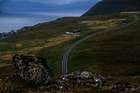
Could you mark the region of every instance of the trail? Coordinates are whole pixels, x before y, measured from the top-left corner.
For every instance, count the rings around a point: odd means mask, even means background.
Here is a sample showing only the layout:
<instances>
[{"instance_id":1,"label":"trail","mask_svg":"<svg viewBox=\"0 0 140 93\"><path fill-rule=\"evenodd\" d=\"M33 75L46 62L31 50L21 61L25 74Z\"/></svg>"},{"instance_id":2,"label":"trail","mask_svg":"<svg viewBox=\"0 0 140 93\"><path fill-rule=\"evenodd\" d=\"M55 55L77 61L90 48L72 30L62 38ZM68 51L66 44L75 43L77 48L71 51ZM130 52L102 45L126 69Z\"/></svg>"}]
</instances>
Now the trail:
<instances>
[{"instance_id":1,"label":"trail","mask_svg":"<svg viewBox=\"0 0 140 93\"><path fill-rule=\"evenodd\" d=\"M68 63L70 55L74 48L84 41L92 37L96 37L97 35L102 34L107 32L111 32L115 30L118 30L126 28L130 26L131 25L135 24L137 21L138 20L140 19L136 16L138 15L134 15L134 20L128 24L125 25L120 27L121 28L117 28L113 30L104 30L96 32L97 33L94 32L90 34L85 36L82 38L78 40L68 47L68 49L66 49L65 53L63 55L62 60L60 64L60 72L63 76L64 75L68 73Z\"/></svg>"}]
</instances>

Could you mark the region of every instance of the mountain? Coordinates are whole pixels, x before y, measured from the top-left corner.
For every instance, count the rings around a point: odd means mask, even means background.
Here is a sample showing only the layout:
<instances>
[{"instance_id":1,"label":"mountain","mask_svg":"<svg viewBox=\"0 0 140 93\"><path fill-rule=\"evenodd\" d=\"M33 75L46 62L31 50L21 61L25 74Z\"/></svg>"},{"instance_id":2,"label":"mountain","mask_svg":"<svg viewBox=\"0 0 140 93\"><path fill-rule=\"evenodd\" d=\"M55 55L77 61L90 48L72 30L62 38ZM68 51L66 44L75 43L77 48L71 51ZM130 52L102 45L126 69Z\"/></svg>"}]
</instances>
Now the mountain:
<instances>
[{"instance_id":1,"label":"mountain","mask_svg":"<svg viewBox=\"0 0 140 93\"><path fill-rule=\"evenodd\" d=\"M99 2L88 11L83 15L89 16L94 15L98 15L107 14L119 12L134 11L140 11L140 1L138 0L103 0Z\"/></svg>"}]
</instances>

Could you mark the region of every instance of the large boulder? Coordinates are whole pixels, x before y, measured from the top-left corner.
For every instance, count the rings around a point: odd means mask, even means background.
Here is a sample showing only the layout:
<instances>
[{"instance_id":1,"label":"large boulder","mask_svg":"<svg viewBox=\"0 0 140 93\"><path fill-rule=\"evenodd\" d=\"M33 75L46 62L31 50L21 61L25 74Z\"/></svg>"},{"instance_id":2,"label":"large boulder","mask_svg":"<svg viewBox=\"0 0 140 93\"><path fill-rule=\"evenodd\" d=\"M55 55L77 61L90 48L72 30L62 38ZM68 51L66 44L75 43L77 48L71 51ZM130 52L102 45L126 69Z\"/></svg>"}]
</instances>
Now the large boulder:
<instances>
[{"instance_id":1,"label":"large boulder","mask_svg":"<svg viewBox=\"0 0 140 93\"><path fill-rule=\"evenodd\" d=\"M17 75L22 79L28 82L34 83L37 84L47 84L49 80L51 80L50 70L49 69L47 65L43 63L43 59L41 58L40 58L33 56L17 55L16 54L13 58L13 61L12 62L16 69Z\"/></svg>"}]
</instances>

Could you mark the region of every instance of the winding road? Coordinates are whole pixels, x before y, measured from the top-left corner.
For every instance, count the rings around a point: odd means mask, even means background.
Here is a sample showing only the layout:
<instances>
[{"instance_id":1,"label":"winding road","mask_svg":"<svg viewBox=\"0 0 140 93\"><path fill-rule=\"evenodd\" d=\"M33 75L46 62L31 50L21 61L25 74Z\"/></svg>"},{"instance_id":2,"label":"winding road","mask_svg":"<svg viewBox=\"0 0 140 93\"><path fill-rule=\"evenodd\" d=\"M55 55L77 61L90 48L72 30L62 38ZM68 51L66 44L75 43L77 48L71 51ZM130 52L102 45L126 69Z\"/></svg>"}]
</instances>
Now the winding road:
<instances>
[{"instance_id":1,"label":"winding road","mask_svg":"<svg viewBox=\"0 0 140 93\"><path fill-rule=\"evenodd\" d=\"M136 23L139 18L138 19L137 15L134 15L134 20L131 22L127 24L120 27L121 28L116 28L112 30L104 30L96 32L90 33L92 34L87 35L84 37L80 39L75 42L70 46L68 48L63 55L62 60L60 64L60 72L63 76L64 75L68 73L68 63L69 57L73 49L82 42L92 37L94 37L100 34L106 33L107 32L111 32L112 31L121 29L126 28L131 25Z\"/></svg>"}]
</instances>

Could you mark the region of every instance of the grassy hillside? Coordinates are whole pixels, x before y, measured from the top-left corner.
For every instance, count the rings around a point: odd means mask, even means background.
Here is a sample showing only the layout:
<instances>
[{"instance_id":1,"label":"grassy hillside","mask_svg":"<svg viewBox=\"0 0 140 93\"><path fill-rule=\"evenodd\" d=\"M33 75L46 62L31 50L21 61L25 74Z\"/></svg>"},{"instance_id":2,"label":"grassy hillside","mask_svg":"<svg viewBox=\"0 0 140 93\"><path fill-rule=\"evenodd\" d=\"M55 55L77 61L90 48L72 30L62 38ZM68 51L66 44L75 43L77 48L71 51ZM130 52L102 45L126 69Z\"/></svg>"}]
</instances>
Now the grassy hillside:
<instances>
[{"instance_id":1,"label":"grassy hillside","mask_svg":"<svg viewBox=\"0 0 140 93\"><path fill-rule=\"evenodd\" d=\"M139 19L136 23L126 28L120 29L121 30L116 30L97 35L98 36L89 39L82 43L74 49L72 54L71 55L69 64L70 66L71 71L78 70L87 70L101 73L105 75L116 76L140 76L140 53L140 34L139 29L140 23Z\"/></svg>"},{"instance_id":2,"label":"grassy hillside","mask_svg":"<svg viewBox=\"0 0 140 93\"><path fill-rule=\"evenodd\" d=\"M111 32L106 32L98 35L87 40L83 42L74 49L70 56L69 64L70 68L70 71L82 70L88 70L96 73L100 73L108 77L113 77L114 83L117 80L127 80L136 84L140 84L140 71L139 69L140 65L139 61L140 61L139 55L140 57L140 37L139 28L140 20L126 28L115 30L114 29L122 27L134 21L134 14L115 14L103 16L79 17L81 18L61 18L55 21L46 23L39 24L27 29L22 29L17 32L15 37L9 38L0 42L0 87L8 87L8 88L12 86L17 87L27 88L28 86L22 81L8 80L7 82L7 77L14 75L15 72L14 67L8 64L11 63L12 56L16 53L19 53L31 55L36 55L47 59L46 64L47 62L56 77L59 72L59 68L62 56L67 49L71 45L78 40L92 33L96 33L102 31L109 31ZM65 32L69 31L73 31L75 29L80 29L80 35L66 35ZM140 18L139 14L138 17Z\"/></svg>"},{"instance_id":3,"label":"grassy hillside","mask_svg":"<svg viewBox=\"0 0 140 93\"><path fill-rule=\"evenodd\" d=\"M71 18L61 18L51 22L41 23L36 25L32 27L26 28L26 27L17 31L17 34L15 38L12 37L11 39L14 41L28 40L41 39L47 39L51 37L55 37L60 35L63 34L64 34L64 32L71 30L69 29L73 29L78 26L76 18L72 17L73 18L69 17Z\"/></svg>"},{"instance_id":4,"label":"grassy hillside","mask_svg":"<svg viewBox=\"0 0 140 93\"><path fill-rule=\"evenodd\" d=\"M104 16L95 17L89 18L91 17L83 18L85 17L79 19L81 20L78 20L78 24L81 25L82 25L87 29L83 30L83 31L80 35L80 36L74 39L70 40L69 41L59 45L52 47L46 47L42 49L40 50L42 51L39 51L38 55L42 55L43 57L48 59L49 63L52 68L53 71L54 69L54 73L59 73L59 65L61 61L63 53L67 50L68 47L76 41L80 39L81 38L83 38L86 34L98 32L98 31L106 29L111 29L115 27L115 28L120 26L122 24L120 20L121 19L129 19L128 21L131 20L131 19L132 18L127 15L115 14L117 15Z\"/></svg>"},{"instance_id":5,"label":"grassy hillside","mask_svg":"<svg viewBox=\"0 0 140 93\"><path fill-rule=\"evenodd\" d=\"M118 27L123 24L122 23L123 19L129 19L128 22L132 20L131 16L130 16L126 14L112 14L114 15L104 16L85 17L75 18L61 18L56 20L56 21L45 23L39 24L27 29L22 29L18 31L15 38L9 38L6 40L0 42L1 46L0 47L0 59L5 61L9 63L11 62L12 56L16 53L20 53L32 55L37 55L41 57L46 58L54 73L58 73L59 68L59 64L61 61L62 56L64 52L67 48L70 45L78 39L84 37L86 34L95 32L105 29L110 29ZM79 35L81 36L73 35L65 35L65 32L70 31L70 32L74 30L75 29L80 29L81 34Z\"/></svg>"},{"instance_id":6,"label":"grassy hillside","mask_svg":"<svg viewBox=\"0 0 140 93\"><path fill-rule=\"evenodd\" d=\"M94 6L88 11L83 15L85 16L89 16L98 15L109 14L121 12L132 11L140 11L140 4L139 0L103 0L101 1Z\"/></svg>"}]
</instances>

